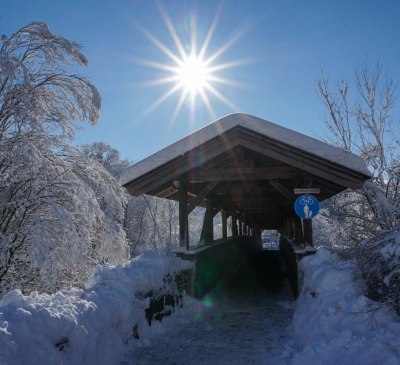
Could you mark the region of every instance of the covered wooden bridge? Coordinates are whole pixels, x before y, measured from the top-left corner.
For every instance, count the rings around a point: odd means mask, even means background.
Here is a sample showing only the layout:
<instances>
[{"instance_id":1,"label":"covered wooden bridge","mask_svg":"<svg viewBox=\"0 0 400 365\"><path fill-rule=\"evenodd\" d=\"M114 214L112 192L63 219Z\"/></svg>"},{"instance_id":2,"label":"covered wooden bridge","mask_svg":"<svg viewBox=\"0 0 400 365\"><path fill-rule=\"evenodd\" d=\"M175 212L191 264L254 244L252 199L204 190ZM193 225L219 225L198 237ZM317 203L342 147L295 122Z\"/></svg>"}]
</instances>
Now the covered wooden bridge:
<instances>
[{"instance_id":1,"label":"covered wooden bridge","mask_svg":"<svg viewBox=\"0 0 400 365\"><path fill-rule=\"evenodd\" d=\"M177 200L179 204L179 231L181 254L187 257L197 255L213 244L213 219L217 213L221 211L222 221L222 239L228 239L227 224L228 218L231 225L231 237L250 237L252 243L247 246L259 245L261 231L267 229L275 229L282 233L285 241L303 245L312 245L312 231L311 220L302 220L295 215L293 204L296 198L295 189L308 188L319 188L318 200L322 201L348 188L356 189L361 187L370 174L361 158L349 152L251 115L237 113L229 115L220 119L129 167L122 176L121 181L132 195L147 194L164 198ZM206 208L200 241L196 247L189 247L189 238L188 215L197 206L202 206ZM214 257L210 250L207 261Z\"/></svg>"}]
</instances>

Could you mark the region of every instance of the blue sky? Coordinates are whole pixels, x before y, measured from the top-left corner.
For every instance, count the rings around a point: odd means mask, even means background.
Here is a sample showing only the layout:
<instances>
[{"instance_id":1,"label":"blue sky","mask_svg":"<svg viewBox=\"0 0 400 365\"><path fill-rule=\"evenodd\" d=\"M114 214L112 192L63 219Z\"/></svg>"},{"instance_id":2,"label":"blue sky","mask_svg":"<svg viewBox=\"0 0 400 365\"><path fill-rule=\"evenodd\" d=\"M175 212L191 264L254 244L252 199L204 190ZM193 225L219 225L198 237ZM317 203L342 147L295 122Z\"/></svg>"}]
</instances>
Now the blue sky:
<instances>
[{"instance_id":1,"label":"blue sky","mask_svg":"<svg viewBox=\"0 0 400 365\"><path fill-rule=\"evenodd\" d=\"M0 0L0 33L9 34L31 21L45 21L49 26L51 31L83 45L82 51L89 60L89 67L83 71L97 86L103 98L101 119L96 127L88 126L76 136L78 144L103 141L118 149L126 159L137 161L214 120L203 103L197 101L194 118L190 117L189 102L183 105L177 117L173 120L174 111L179 100L180 92L174 94L150 113L144 114L173 85L143 86L147 81L166 76L165 72L142 64L137 60L144 59L171 65L171 59L152 43L141 29L145 29L173 52L178 52L163 20L160 8L165 10L188 53L190 48L190 31L196 29L199 45L203 42L216 14L220 11L218 21L206 54L210 56L232 40L237 39L212 64L217 65L237 61L246 61L239 65L217 72L218 76L233 80L241 86L215 84L216 89L236 107L229 107L210 94L209 99L217 118L233 112L245 112L312 136L319 137L324 135L323 119L324 110L316 92L315 82L321 70L334 81L344 77L351 78L355 67L366 60L372 63L379 61L397 82L400 62L400 1L341 0L335 1L250 1L236 0L214 1L193 1L109 0ZM195 28L191 19L197 19Z\"/></svg>"}]
</instances>

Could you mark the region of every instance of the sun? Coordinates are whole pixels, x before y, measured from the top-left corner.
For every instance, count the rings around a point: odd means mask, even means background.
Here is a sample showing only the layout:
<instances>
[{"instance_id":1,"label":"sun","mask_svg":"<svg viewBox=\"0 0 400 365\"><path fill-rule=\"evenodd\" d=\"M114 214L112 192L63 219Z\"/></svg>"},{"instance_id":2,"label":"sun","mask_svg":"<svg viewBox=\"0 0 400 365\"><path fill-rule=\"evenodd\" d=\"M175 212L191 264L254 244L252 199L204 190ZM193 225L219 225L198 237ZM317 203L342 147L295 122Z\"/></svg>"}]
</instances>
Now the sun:
<instances>
[{"instance_id":1,"label":"sun","mask_svg":"<svg viewBox=\"0 0 400 365\"><path fill-rule=\"evenodd\" d=\"M203 93L205 89L209 88L208 81L210 80L211 72L206 63L199 55L191 54L180 66L177 70L177 80L182 89L193 96Z\"/></svg>"},{"instance_id":2,"label":"sun","mask_svg":"<svg viewBox=\"0 0 400 365\"><path fill-rule=\"evenodd\" d=\"M212 102L222 103L232 111L237 111L236 105L224 95L219 88L226 87L235 87L242 86L239 82L221 75L224 71L248 62L244 60L236 60L228 62L217 62L221 57L242 35L243 31L227 41L213 53L209 54L209 47L219 19L220 12L217 12L210 27L201 42L197 39L198 30L194 16L190 20L190 28L189 41L180 37L171 19L164 8L160 7L160 13L168 32L172 39L176 49L171 49L146 29L137 25L149 41L159 49L169 61L162 62L145 59L136 59L139 63L163 72L164 76L148 81L142 85L148 86L171 85L143 114L148 115L173 95L180 93L172 118L174 121L185 104L189 103L191 118L192 120L198 103L202 103L212 118L216 118ZM202 47L197 47L200 42Z\"/></svg>"}]
</instances>

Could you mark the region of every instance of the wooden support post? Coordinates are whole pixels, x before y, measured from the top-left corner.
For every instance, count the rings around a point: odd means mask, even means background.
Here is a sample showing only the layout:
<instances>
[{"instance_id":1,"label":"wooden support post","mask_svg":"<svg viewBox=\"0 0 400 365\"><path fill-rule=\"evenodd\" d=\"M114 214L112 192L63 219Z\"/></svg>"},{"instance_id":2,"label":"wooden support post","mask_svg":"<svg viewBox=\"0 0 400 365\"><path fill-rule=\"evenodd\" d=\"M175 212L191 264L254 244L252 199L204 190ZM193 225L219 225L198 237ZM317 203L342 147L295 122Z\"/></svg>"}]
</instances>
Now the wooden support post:
<instances>
[{"instance_id":1,"label":"wooden support post","mask_svg":"<svg viewBox=\"0 0 400 365\"><path fill-rule=\"evenodd\" d=\"M302 221L303 233L303 237L304 243L308 245L313 246L312 221L311 219L303 219ZM304 173L302 179L302 187L308 188L312 187L313 182L313 178L312 174Z\"/></svg>"},{"instance_id":2,"label":"wooden support post","mask_svg":"<svg viewBox=\"0 0 400 365\"><path fill-rule=\"evenodd\" d=\"M233 237L237 237L238 236L238 232L237 219L236 214L234 211L232 214L232 235Z\"/></svg>"},{"instance_id":3,"label":"wooden support post","mask_svg":"<svg viewBox=\"0 0 400 365\"><path fill-rule=\"evenodd\" d=\"M292 238L292 229L291 229L292 227L291 218L290 216L286 216L285 229L285 235L290 238L291 236Z\"/></svg>"},{"instance_id":4,"label":"wooden support post","mask_svg":"<svg viewBox=\"0 0 400 365\"><path fill-rule=\"evenodd\" d=\"M262 243L262 236L261 238L262 232L259 227L255 227L254 230L254 237L261 245Z\"/></svg>"},{"instance_id":5,"label":"wooden support post","mask_svg":"<svg viewBox=\"0 0 400 365\"><path fill-rule=\"evenodd\" d=\"M187 189L185 181L180 181L178 185L179 203L179 243L180 247L186 247L186 249L189 249L189 237L187 203L188 202L187 195Z\"/></svg>"},{"instance_id":6,"label":"wooden support post","mask_svg":"<svg viewBox=\"0 0 400 365\"><path fill-rule=\"evenodd\" d=\"M207 185L196 197L191 199L188 204L188 214L193 211L194 208L200 204L207 195L208 194L218 185L218 182L214 182L207 184Z\"/></svg>"},{"instance_id":7,"label":"wooden support post","mask_svg":"<svg viewBox=\"0 0 400 365\"><path fill-rule=\"evenodd\" d=\"M290 217L288 216L287 215L286 220L285 233L287 237L291 237L291 226Z\"/></svg>"},{"instance_id":8,"label":"wooden support post","mask_svg":"<svg viewBox=\"0 0 400 365\"><path fill-rule=\"evenodd\" d=\"M295 237L295 229L296 225L295 223L295 219L296 218L292 217L290 219L290 226L289 224L290 232L290 236L293 240Z\"/></svg>"},{"instance_id":9,"label":"wooden support post","mask_svg":"<svg viewBox=\"0 0 400 365\"><path fill-rule=\"evenodd\" d=\"M286 216L285 215L284 222L282 229L282 234L287 236L288 237L289 237L288 226L288 217Z\"/></svg>"},{"instance_id":10,"label":"wooden support post","mask_svg":"<svg viewBox=\"0 0 400 365\"><path fill-rule=\"evenodd\" d=\"M222 238L225 239L227 238L227 214L225 210L223 210L221 211L222 225Z\"/></svg>"},{"instance_id":11,"label":"wooden support post","mask_svg":"<svg viewBox=\"0 0 400 365\"><path fill-rule=\"evenodd\" d=\"M304 219L303 222L304 234L304 238L305 244L312 246L313 246L313 240L312 223L312 219Z\"/></svg>"},{"instance_id":12,"label":"wooden support post","mask_svg":"<svg viewBox=\"0 0 400 365\"><path fill-rule=\"evenodd\" d=\"M297 244L304 244L304 240L303 229L302 223L300 218L296 216L295 218L294 216L294 239Z\"/></svg>"},{"instance_id":13,"label":"wooden support post","mask_svg":"<svg viewBox=\"0 0 400 365\"><path fill-rule=\"evenodd\" d=\"M206 209L203 222L203 225L200 238L200 244L203 245L207 245L212 244L213 240L213 218L215 214L214 211L213 207L213 203L211 200L207 200L206 203Z\"/></svg>"}]
</instances>

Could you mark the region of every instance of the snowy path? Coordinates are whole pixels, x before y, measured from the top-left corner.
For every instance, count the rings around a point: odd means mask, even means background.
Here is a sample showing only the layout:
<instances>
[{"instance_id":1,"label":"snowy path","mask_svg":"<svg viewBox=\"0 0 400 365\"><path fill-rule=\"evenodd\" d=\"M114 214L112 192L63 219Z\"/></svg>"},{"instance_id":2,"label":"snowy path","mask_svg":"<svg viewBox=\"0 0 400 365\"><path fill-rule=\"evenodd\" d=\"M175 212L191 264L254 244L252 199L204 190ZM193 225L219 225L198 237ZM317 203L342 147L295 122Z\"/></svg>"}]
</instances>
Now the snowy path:
<instances>
[{"instance_id":1,"label":"snowy path","mask_svg":"<svg viewBox=\"0 0 400 365\"><path fill-rule=\"evenodd\" d=\"M194 364L271 364L276 362L272 358L278 359L283 351L285 340L285 329L290 323L293 312L291 304L292 298L291 292L286 281L279 283L281 278L270 264L270 272L266 271L264 263L260 278L260 265L250 266L241 270L232 278L215 289L200 302L194 303L192 311L168 323L165 333L152 338L150 347L136 347L127 355L125 364L163 364L167 365Z\"/></svg>"}]
</instances>

